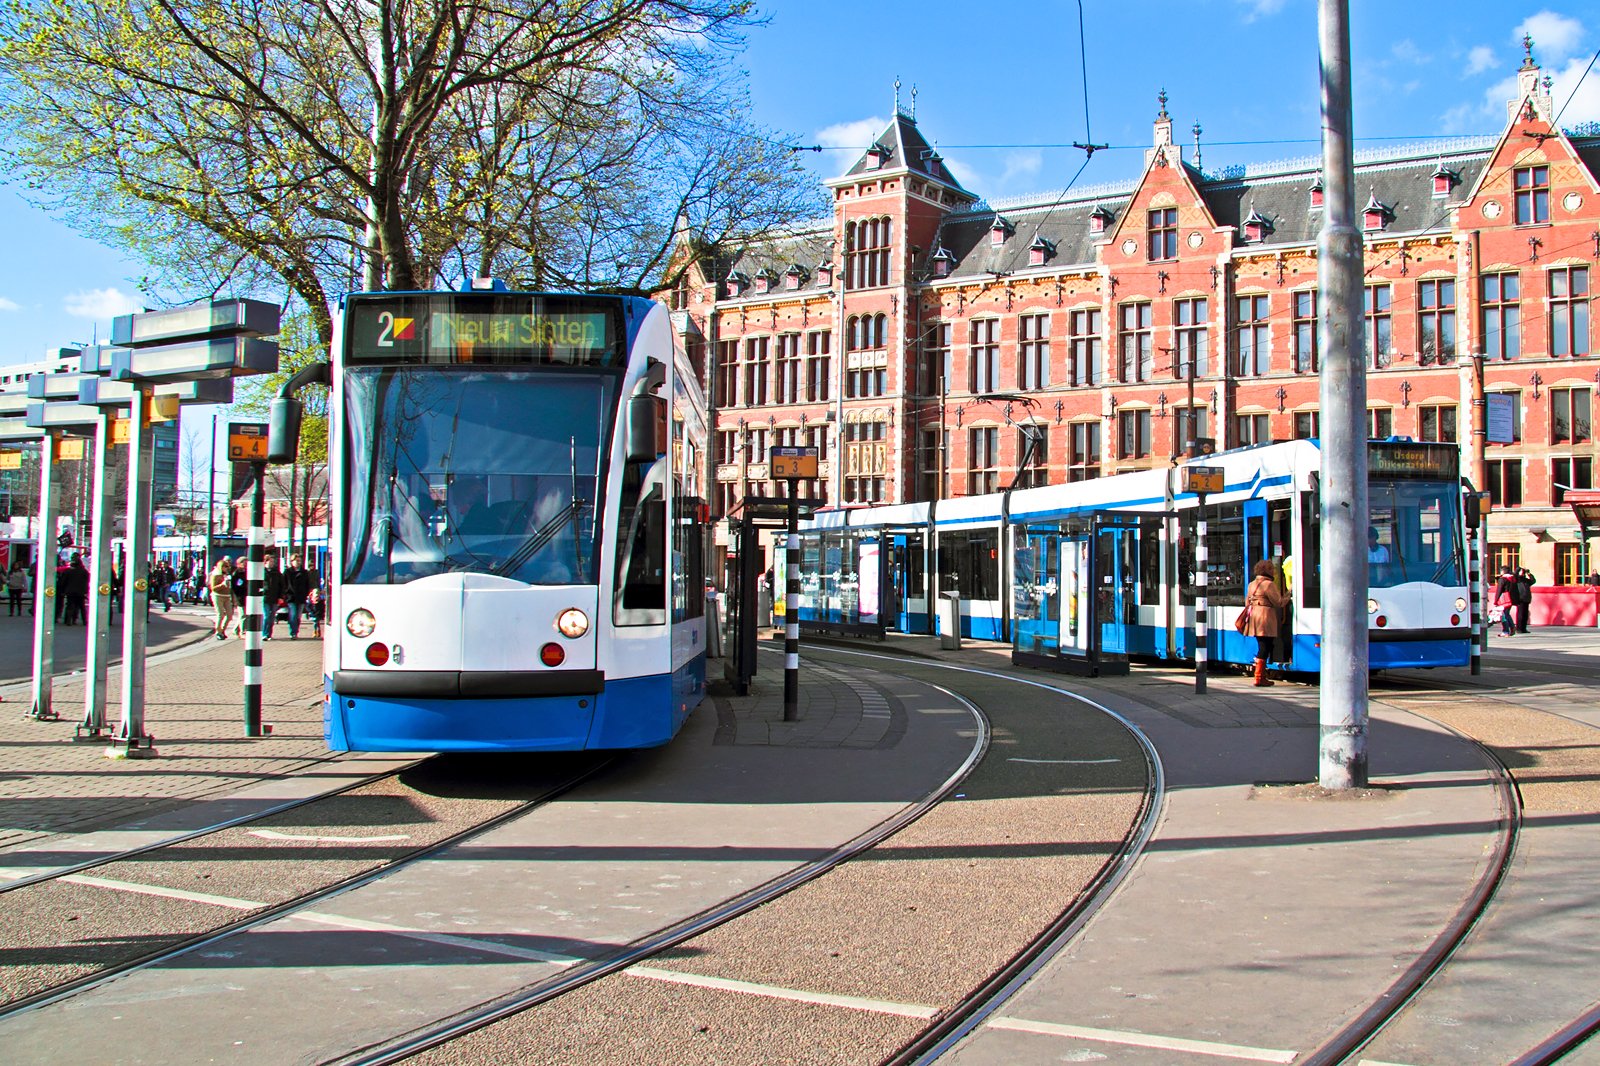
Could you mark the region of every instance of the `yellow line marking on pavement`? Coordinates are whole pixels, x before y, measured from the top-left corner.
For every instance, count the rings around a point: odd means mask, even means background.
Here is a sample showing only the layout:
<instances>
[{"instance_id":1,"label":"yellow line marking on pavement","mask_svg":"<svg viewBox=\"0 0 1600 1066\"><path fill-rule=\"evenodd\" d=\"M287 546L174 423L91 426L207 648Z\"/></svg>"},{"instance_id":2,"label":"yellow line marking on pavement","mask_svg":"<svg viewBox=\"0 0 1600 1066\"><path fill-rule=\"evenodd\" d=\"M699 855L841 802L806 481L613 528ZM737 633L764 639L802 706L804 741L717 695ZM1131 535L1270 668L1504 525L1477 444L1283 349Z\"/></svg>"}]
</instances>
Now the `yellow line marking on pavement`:
<instances>
[{"instance_id":1,"label":"yellow line marking on pavement","mask_svg":"<svg viewBox=\"0 0 1600 1066\"><path fill-rule=\"evenodd\" d=\"M639 965L627 968L624 972L633 976L699 987L779 999L908 1017L928 1019L938 1015L938 1008L927 1006L789 989L734 980L680 972Z\"/></svg>"},{"instance_id":2,"label":"yellow line marking on pavement","mask_svg":"<svg viewBox=\"0 0 1600 1066\"><path fill-rule=\"evenodd\" d=\"M985 1022L986 1027L1155 1049L1186 1052L1194 1054L1287 1064L1293 1062L1298 1052L1192 1040L1027 1020L1018 1018L994 1017Z\"/></svg>"},{"instance_id":3,"label":"yellow line marking on pavement","mask_svg":"<svg viewBox=\"0 0 1600 1066\"><path fill-rule=\"evenodd\" d=\"M437 933L317 911L303 911L290 916L308 922L356 931L377 932L447 946L561 966L570 966L587 960L581 958L514 946L476 937Z\"/></svg>"},{"instance_id":4,"label":"yellow line marking on pavement","mask_svg":"<svg viewBox=\"0 0 1600 1066\"><path fill-rule=\"evenodd\" d=\"M65 882L133 893L206 904L240 910L252 910L267 907L268 903L194 892L162 886L156 886L82 875L69 875L60 879Z\"/></svg>"},{"instance_id":5,"label":"yellow line marking on pavement","mask_svg":"<svg viewBox=\"0 0 1600 1066\"><path fill-rule=\"evenodd\" d=\"M409 834L386 835L362 837L348 837L317 835L301 835L281 833L273 830L250 830L248 834L267 839L278 840L341 843L361 843L402 841L410 839Z\"/></svg>"}]
</instances>

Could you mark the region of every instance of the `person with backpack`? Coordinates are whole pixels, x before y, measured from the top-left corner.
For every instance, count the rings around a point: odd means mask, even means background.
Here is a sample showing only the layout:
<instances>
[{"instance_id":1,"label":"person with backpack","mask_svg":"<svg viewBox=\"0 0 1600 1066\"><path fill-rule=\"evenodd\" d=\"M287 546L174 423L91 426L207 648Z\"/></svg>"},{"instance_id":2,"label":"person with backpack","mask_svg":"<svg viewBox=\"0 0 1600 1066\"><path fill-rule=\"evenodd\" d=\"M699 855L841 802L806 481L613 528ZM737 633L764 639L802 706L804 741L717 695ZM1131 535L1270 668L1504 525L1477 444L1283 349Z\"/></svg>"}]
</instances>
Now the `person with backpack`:
<instances>
[{"instance_id":1,"label":"person with backpack","mask_svg":"<svg viewBox=\"0 0 1600 1066\"><path fill-rule=\"evenodd\" d=\"M1513 635L1515 631L1516 589L1517 582L1515 573L1510 566L1505 566L1495 586L1492 602L1494 606L1500 609L1499 619L1503 636Z\"/></svg>"}]
</instances>

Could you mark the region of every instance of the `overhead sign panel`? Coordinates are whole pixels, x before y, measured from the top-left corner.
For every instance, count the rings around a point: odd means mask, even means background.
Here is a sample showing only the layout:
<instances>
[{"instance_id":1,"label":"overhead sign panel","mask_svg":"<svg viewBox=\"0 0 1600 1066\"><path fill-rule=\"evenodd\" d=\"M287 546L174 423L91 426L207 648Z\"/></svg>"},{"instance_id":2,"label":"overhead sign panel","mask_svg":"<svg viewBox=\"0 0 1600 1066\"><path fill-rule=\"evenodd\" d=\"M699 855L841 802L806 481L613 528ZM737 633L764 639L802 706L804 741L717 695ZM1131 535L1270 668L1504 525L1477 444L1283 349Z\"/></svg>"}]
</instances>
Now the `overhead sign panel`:
<instances>
[{"instance_id":1,"label":"overhead sign panel","mask_svg":"<svg viewBox=\"0 0 1600 1066\"><path fill-rule=\"evenodd\" d=\"M236 376L277 371L278 365L278 346L276 342L243 337L230 337L181 343L157 347L116 351L112 358L110 375L114 380L152 382Z\"/></svg>"},{"instance_id":2,"label":"overhead sign panel","mask_svg":"<svg viewBox=\"0 0 1600 1066\"><path fill-rule=\"evenodd\" d=\"M227 404L233 402L233 379L228 377L164 383L156 386L151 392L154 397L173 397L183 404ZM80 403L108 406L127 405L131 403L136 390L134 385L127 381L115 381L107 378L89 377L81 385L78 397Z\"/></svg>"},{"instance_id":3,"label":"overhead sign panel","mask_svg":"<svg viewBox=\"0 0 1600 1066\"><path fill-rule=\"evenodd\" d=\"M43 428L54 428L69 429L97 425L102 412L99 406L74 403L44 401L31 403L28 408L26 418L28 425Z\"/></svg>"},{"instance_id":4,"label":"overhead sign panel","mask_svg":"<svg viewBox=\"0 0 1600 1066\"><path fill-rule=\"evenodd\" d=\"M121 316L113 320L112 345L135 347L167 344L175 341L236 336L270 336L279 333L280 311L279 305L253 300L226 299L171 309Z\"/></svg>"}]
</instances>

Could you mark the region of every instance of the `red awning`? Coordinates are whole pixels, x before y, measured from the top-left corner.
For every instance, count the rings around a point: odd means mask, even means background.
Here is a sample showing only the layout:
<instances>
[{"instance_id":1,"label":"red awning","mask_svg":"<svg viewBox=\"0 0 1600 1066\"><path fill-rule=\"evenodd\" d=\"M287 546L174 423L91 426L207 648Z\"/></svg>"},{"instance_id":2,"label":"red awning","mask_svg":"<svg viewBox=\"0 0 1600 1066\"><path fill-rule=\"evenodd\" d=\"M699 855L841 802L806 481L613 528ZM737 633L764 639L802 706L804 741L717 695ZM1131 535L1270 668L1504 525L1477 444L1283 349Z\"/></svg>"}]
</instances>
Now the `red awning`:
<instances>
[{"instance_id":1,"label":"red awning","mask_svg":"<svg viewBox=\"0 0 1600 1066\"><path fill-rule=\"evenodd\" d=\"M1600 490L1590 489L1586 490L1567 490L1564 499L1571 507L1579 523L1582 535L1586 538L1600 536Z\"/></svg>"}]
</instances>

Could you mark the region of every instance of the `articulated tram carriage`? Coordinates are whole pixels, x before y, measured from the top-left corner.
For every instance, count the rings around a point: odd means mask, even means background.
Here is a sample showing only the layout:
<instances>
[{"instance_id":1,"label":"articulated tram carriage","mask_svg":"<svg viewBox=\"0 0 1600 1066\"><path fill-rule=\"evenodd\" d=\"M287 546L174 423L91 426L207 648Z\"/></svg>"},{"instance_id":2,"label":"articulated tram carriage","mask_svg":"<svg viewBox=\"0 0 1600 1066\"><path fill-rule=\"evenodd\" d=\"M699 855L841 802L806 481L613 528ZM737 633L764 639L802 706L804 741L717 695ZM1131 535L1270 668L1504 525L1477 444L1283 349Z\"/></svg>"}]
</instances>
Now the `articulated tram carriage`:
<instances>
[{"instance_id":1,"label":"articulated tram carriage","mask_svg":"<svg viewBox=\"0 0 1600 1066\"><path fill-rule=\"evenodd\" d=\"M706 656L702 538L706 527L700 472L706 432L705 406L662 307L649 300L616 296L511 293L497 282L475 282L467 292L352 293L337 316L333 347L330 439L333 513L328 549L330 585L329 636L325 643L326 740L335 750L563 750L649 747L670 741L704 695Z\"/></svg>"},{"instance_id":2,"label":"articulated tram carriage","mask_svg":"<svg viewBox=\"0 0 1600 1066\"><path fill-rule=\"evenodd\" d=\"M957 593L961 636L1012 642L1017 660L1070 669L1086 658L1192 660L1195 656L1195 529L1199 499L1183 490L1182 467L926 503L819 512L802 533L802 626L814 629L934 633L939 605ZM1471 651L1464 498L1457 446L1392 439L1369 442L1369 661L1372 669L1466 665ZM1316 440L1293 440L1206 456L1203 464L1223 470L1224 490L1207 496L1208 658L1242 665L1255 658L1255 640L1235 631L1252 568L1260 559L1277 561L1292 604L1279 658L1293 671L1317 673L1321 665L1320 445Z\"/></svg>"}]
</instances>

